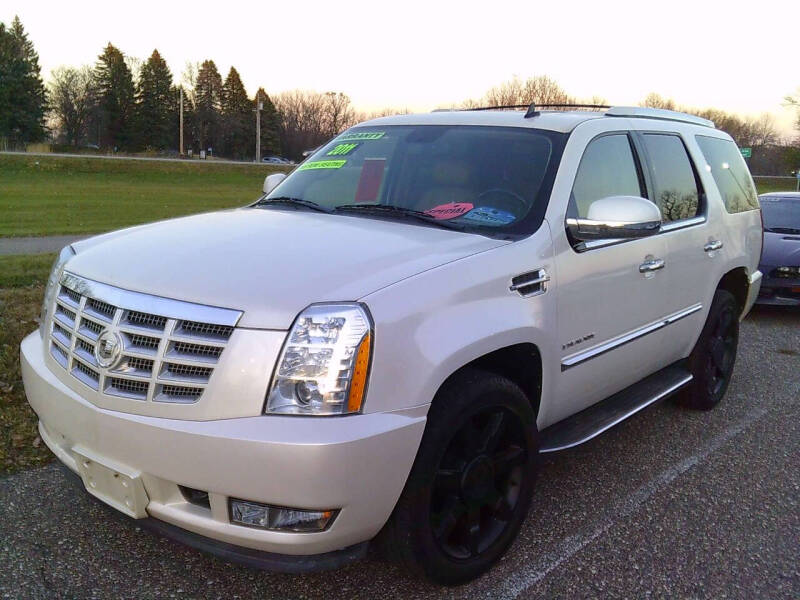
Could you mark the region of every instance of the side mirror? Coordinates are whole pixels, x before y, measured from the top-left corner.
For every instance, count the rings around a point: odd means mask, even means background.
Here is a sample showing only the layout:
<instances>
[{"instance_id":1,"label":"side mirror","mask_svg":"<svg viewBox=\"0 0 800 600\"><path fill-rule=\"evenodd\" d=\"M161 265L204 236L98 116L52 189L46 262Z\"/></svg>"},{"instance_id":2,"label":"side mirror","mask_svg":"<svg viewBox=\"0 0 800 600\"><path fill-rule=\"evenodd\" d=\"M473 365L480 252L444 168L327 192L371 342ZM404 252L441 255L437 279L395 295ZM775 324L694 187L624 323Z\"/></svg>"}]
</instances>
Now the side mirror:
<instances>
[{"instance_id":1,"label":"side mirror","mask_svg":"<svg viewBox=\"0 0 800 600\"><path fill-rule=\"evenodd\" d=\"M590 205L586 218L567 219L567 226L570 233L575 239L583 241L602 239L620 239L644 237L658 233L662 222L662 216L659 208L652 202L644 198L633 196L613 196L596 200Z\"/></svg>"},{"instance_id":2,"label":"side mirror","mask_svg":"<svg viewBox=\"0 0 800 600\"><path fill-rule=\"evenodd\" d=\"M273 173L265 178L263 189L264 194L269 194L286 178L286 174L282 173Z\"/></svg>"}]
</instances>

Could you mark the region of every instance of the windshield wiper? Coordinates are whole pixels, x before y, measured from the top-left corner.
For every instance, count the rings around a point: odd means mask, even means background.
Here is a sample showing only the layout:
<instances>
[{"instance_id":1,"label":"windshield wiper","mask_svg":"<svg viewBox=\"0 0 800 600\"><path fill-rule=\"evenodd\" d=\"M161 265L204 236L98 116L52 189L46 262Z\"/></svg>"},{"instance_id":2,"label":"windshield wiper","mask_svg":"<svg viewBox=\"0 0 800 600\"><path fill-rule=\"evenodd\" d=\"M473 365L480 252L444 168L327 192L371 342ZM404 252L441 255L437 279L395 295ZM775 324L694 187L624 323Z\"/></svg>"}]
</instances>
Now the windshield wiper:
<instances>
[{"instance_id":1,"label":"windshield wiper","mask_svg":"<svg viewBox=\"0 0 800 600\"><path fill-rule=\"evenodd\" d=\"M334 212L359 212L410 217L437 226L448 229L464 229L464 224L454 222L446 220L437 219L424 212L394 205L372 204L345 204L334 208Z\"/></svg>"},{"instance_id":2,"label":"windshield wiper","mask_svg":"<svg viewBox=\"0 0 800 600\"><path fill-rule=\"evenodd\" d=\"M287 205L299 207L303 207L320 212L328 213L333 212L329 209L322 206L315 202L303 199L284 196L281 197L267 198L262 199L256 202L254 206L274 205Z\"/></svg>"}]
</instances>

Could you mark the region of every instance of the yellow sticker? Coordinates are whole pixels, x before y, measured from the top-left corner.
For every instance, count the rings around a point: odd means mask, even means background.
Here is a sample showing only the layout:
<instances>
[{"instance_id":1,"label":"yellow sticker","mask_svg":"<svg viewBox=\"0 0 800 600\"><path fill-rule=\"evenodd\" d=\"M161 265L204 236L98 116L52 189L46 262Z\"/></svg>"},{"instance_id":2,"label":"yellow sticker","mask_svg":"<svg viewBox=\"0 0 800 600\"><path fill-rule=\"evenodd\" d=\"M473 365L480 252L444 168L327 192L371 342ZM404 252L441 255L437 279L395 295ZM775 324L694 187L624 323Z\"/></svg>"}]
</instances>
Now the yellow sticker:
<instances>
[{"instance_id":1,"label":"yellow sticker","mask_svg":"<svg viewBox=\"0 0 800 600\"><path fill-rule=\"evenodd\" d=\"M332 150L327 153L328 156L347 155L360 145L357 143L345 143L341 144L337 144Z\"/></svg>"},{"instance_id":2,"label":"yellow sticker","mask_svg":"<svg viewBox=\"0 0 800 600\"><path fill-rule=\"evenodd\" d=\"M345 165L347 161L343 159L339 160L330 160L316 161L304 164L297 168L298 171L306 170L323 169L336 169L340 168Z\"/></svg>"},{"instance_id":3,"label":"yellow sticker","mask_svg":"<svg viewBox=\"0 0 800 600\"><path fill-rule=\"evenodd\" d=\"M385 134L385 132L352 132L354 133L344 134L337 139L337 141L350 141L373 140L381 139Z\"/></svg>"}]
</instances>

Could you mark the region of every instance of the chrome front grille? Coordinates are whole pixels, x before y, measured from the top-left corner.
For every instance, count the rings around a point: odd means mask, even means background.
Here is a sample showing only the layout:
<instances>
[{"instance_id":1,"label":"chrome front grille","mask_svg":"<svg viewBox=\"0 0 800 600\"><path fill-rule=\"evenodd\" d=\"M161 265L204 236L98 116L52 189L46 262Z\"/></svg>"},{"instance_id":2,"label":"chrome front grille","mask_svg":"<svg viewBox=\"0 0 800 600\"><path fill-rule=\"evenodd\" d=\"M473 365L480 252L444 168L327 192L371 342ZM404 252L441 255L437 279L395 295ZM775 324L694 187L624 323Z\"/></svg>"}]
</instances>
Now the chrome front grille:
<instances>
[{"instance_id":1,"label":"chrome front grille","mask_svg":"<svg viewBox=\"0 0 800 600\"><path fill-rule=\"evenodd\" d=\"M50 312L49 343L51 356L62 368L83 384L103 395L149 402L192 404L198 401L208 385L241 313L236 311L172 300L119 289L65 273Z\"/></svg>"}]
</instances>

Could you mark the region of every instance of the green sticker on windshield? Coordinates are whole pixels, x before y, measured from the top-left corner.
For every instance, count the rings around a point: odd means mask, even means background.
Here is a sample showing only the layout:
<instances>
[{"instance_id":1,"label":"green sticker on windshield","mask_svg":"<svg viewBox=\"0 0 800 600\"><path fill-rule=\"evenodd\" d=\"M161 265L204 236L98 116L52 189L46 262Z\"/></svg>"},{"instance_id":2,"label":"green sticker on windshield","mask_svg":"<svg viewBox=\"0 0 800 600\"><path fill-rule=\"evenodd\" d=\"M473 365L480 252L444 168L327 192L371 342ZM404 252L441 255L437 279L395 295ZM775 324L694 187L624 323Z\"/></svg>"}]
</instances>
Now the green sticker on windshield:
<instances>
[{"instance_id":1,"label":"green sticker on windshield","mask_svg":"<svg viewBox=\"0 0 800 600\"><path fill-rule=\"evenodd\" d=\"M329 160L317 161L306 163L298 167L298 171L306 170L323 169L336 169L340 168L345 165L347 161L343 159L339 160Z\"/></svg>"},{"instance_id":2,"label":"green sticker on windshield","mask_svg":"<svg viewBox=\"0 0 800 600\"><path fill-rule=\"evenodd\" d=\"M354 133L345 134L339 137L336 141L353 141L374 140L381 139L385 134L385 132L352 132Z\"/></svg>"},{"instance_id":3,"label":"green sticker on windshield","mask_svg":"<svg viewBox=\"0 0 800 600\"><path fill-rule=\"evenodd\" d=\"M342 144L337 144L332 150L327 153L328 156L347 155L360 145L357 143L346 143Z\"/></svg>"}]
</instances>

